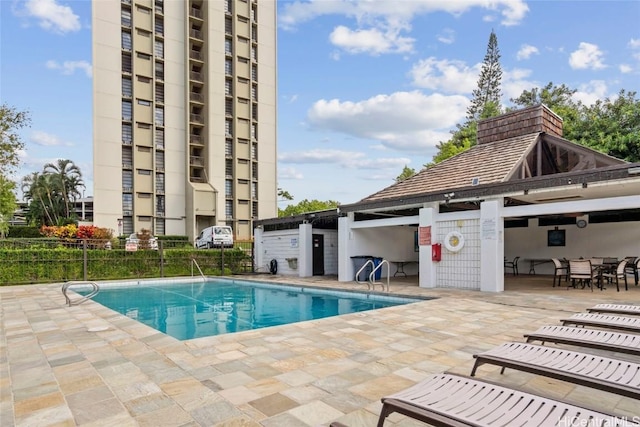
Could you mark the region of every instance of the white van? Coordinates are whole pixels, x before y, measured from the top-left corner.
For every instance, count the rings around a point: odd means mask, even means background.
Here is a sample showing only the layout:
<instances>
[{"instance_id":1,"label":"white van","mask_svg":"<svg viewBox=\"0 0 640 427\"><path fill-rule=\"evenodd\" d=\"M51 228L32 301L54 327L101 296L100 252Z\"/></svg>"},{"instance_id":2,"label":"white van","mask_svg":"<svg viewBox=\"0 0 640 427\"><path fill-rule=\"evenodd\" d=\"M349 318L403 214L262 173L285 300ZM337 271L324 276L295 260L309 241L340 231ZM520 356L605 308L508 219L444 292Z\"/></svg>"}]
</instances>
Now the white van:
<instances>
[{"instance_id":1,"label":"white van","mask_svg":"<svg viewBox=\"0 0 640 427\"><path fill-rule=\"evenodd\" d=\"M234 244L232 228L228 226L211 226L202 230L196 239L194 244L197 249L205 248L205 249L225 247L226 248L232 248Z\"/></svg>"}]
</instances>

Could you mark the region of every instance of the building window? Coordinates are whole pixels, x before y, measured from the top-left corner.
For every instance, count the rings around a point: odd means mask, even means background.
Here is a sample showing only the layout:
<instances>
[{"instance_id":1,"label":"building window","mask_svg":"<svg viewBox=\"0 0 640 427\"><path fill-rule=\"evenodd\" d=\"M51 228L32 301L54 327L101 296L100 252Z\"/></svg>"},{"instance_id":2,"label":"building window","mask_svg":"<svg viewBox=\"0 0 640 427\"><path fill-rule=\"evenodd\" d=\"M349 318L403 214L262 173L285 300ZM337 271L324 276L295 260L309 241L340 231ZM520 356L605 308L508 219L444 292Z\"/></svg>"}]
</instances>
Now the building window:
<instances>
[{"instance_id":1,"label":"building window","mask_svg":"<svg viewBox=\"0 0 640 427\"><path fill-rule=\"evenodd\" d=\"M231 177L233 176L233 161L232 159L229 159L225 160L225 172L226 176Z\"/></svg>"},{"instance_id":2,"label":"building window","mask_svg":"<svg viewBox=\"0 0 640 427\"><path fill-rule=\"evenodd\" d=\"M154 48L154 52L156 56L160 58L164 58L164 42L161 40L155 40Z\"/></svg>"},{"instance_id":3,"label":"building window","mask_svg":"<svg viewBox=\"0 0 640 427\"><path fill-rule=\"evenodd\" d=\"M132 83L131 78L125 77L122 80L122 95L125 97L129 97L129 99L132 95Z\"/></svg>"},{"instance_id":4,"label":"building window","mask_svg":"<svg viewBox=\"0 0 640 427\"><path fill-rule=\"evenodd\" d=\"M137 81L144 84L148 84L152 82L151 78L143 76L137 76Z\"/></svg>"},{"instance_id":5,"label":"building window","mask_svg":"<svg viewBox=\"0 0 640 427\"><path fill-rule=\"evenodd\" d=\"M132 213L128 215L126 215L123 219L123 234L128 236L129 235L134 232L133 224L133 220L131 216L129 216L133 214Z\"/></svg>"},{"instance_id":6,"label":"building window","mask_svg":"<svg viewBox=\"0 0 640 427\"><path fill-rule=\"evenodd\" d=\"M164 0L155 0L155 10L159 13L163 13L163 6Z\"/></svg>"},{"instance_id":7,"label":"building window","mask_svg":"<svg viewBox=\"0 0 640 427\"><path fill-rule=\"evenodd\" d=\"M160 151L156 151L155 154L156 169L159 170L164 170L165 166L165 163L164 152Z\"/></svg>"},{"instance_id":8,"label":"building window","mask_svg":"<svg viewBox=\"0 0 640 427\"><path fill-rule=\"evenodd\" d=\"M131 27L131 11L124 8L121 12L121 25L127 27Z\"/></svg>"},{"instance_id":9,"label":"building window","mask_svg":"<svg viewBox=\"0 0 640 427\"><path fill-rule=\"evenodd\" d=\"M232 135L232 121L230 120L226 120L225 123L225 130L226 136L231 137Z\"/></svg>"},{"instance_id":10,"label":"building window","mask_svg":"<svg viewBox=\"0 0 640 427\"><path fill-rule=\"evenodd\" d=\"M232 157L233 155L233 141L231 140L226 140L225 143L225 155L228 157Z\"/></svg>"},{"instance_id":11,"label":"building window","mask_svg":"<svg viewBox=\"0 0 640 427\"><path fill-rule=\"evenodd\" d=\"M232 55L232 44L231 40L227 39L225 39L225 54L230 55Z\"/></svg>"},{"instance_id":12,"label":"building window","mask_svg":"<svg viewBox=\"0 0 640 427\"><path fill-rule=\"evenodd\" d=\"M151 124L147 123L137 122L137 127L141 129L151 129ZM143 151L143 149L150 150L150 148L148 147L139 147L139 151Z\"/></svg>"},{"instance_id":13,"label":"building window","mask_svg":"<svg viewBox=\"0 0 640 427\"><path fill-rule=\"evenodd\" d=\"M228 34L232 34L233 25L232 23L232 19L229 17L225 17L225 33Z\"/></svg>"},{"instance_id":14,"label":"building window","mask_svg":"<svg viewBox=\"0 0 640 427\"><path fill-rule=\"evenodd\" d=\"M225 72L227 75L231 75L232 73L232 61L228 59L226 60L225 61Z\"/></svg>"},{"instance_id":15,"label":"building window","mask_svg":"<svg viewBox=\"0 0 640 427\"><path fill-rule=\"evenodd\" d=\"M253 61L257 61L257 48L256 46L252 46L251 49L251 58Z\"/></svg>"},{"instance_id":16,"label":"building window","mask_svg":"<svg viewBox=\"0 0 640 427\"><path fill-rule=\"evenodd\" d=\"M258 179L258 163L254 162L252 165L252 178L256 180Z\"/></svg>"},{"instance_id":17,"label":"building window","mask_svg":"<svg viewBox=\"0 0 640 427\"><path fill-rule=\"evenodd\" d=\"M155 184L156 192L160 193L164 193L165 189L165 183L164 174L158 173L156 175Z\"/></svg>"},{"instance_id":18,"label":"building window","mask_svg":"<svg viewBox=\"0 0 640 427\"><path fill-rule=\"evenodd\" d=\"M253 102L258 100L257 93L257 87L256 85L252 85L251 90L251 94Z\"/></svg>"},{"instance_id":19,"label":"building window","mask_svg":"<svg viewBox=\"0 0 640 427\"><path fill-rule=\"evenodd\" d=\"M160 84L157 84L155 90L155 101L160 103L164 103L164 85Z\"/></svg>"},{"instance_id":20,"label":"building window","mask_svg":"<svg viewBox=\"0 0 640 427\"><path fill-rule=\"evenodd\" d=\"M145 14L151 14L151 10L149 8L143 7L139 5L137 5L136 8L138 12Z\"/></svg>"},{"instance_id":21,"label":"building window","mask_svg":"<svg viewBox=\"0 0 640 427\"><path fill-rule=\"evenodd\" d=\"M123 53L121 57L122 63L122 72L127 73L132 73L132 61L131 54L129 53Z\"/></svg>"},{"instance_id":22,"label":"building window","mask_svg":"<svg viewBox=\"0 0 640 427\"><path fill-rule=\"evenodd\" d=\"M258 218L258 204L257 202L253 202L252 207L252 217L254 218Z\"/></svg>"},{"instance_id":23,"label":"building window","mask_svg":"<svg viewBox=\"0 0 640 427\"><path fill-rule=\"evenodd\" d=\"M123 143L128 145L132 144L132 125L129 123L123 123L122 126L122 141Z\"/></svg>"},{"instance_id":24,"label":"building window","mask_svg":"<svg viewBox=\"0 0 640 427\"><path fill-rule=\"evenodd\" d=\"M161 218L157 218L156 221L155 235L165 235L166 231L165 230L165 220Z\"/></svg>"},{"instance_id":25,"label":"building window","mask_svg":"<svg viewBox=\"0 0 640 427\"><path fill-rule=\"evenodd\" d=\"M145 60L151 60L151 55L145 53L139 52L137 52L136 55L139 58Z\"/></svg>"},{"instance_id":26,"label":"building window","mask_svg":"<svg viewBox=\"0 0 640 427\"><path fill-rule=\"evenodd\" d=\"M151 101L141 99L137 99L137 103L138 105L147 106L151 106Z\"/></svg>"},{"instance_id":27,"label":"building window","mask_svg":"<svg viewBox=\"0 0 640 427\"><path fill-rule=\"evenodd\" d=\"M130 169L132 168L133 164L133 155L132 151L130 147L124 147L122 150L122 160L123 168Z\"/></svg>"},{"instance_id":28,"label":"building window","mask_svg":"<svg viewBox=\"0 0 640 427\"><path fill-rule=\"evenodd\" d=\"M226 200L225 203L225 212L226 218L230 219L233 218L233 201L231 200Z\"/></svg>"},{"instance_id":29,"label":"building window","mask_svg":"<svg viewBox=\"0 0 640 427\"><path fill-rule=\"evenodd\" d=\"M129 212L133 211L133 195L131 194L122 194L122 197L123 211L127 212L128 210Z\"/></svg>"},{"instance_id":30,"label":"building window","mask_svg":"<svg viewBox=\"0 0 640 427\"><path fill-rule=\"evenodd\" d=\"M152 33L149 31L142 29L138 28L137 30L136 28L136 32L139 36L143 37L150 38Z\"/></svg>"},{"instance_id":31,"label":"building window","mask_svg":"<svg viewBox=\"0 0 640 427\"><path fill-rule=\"evenodd\" d=\"M256 182L252 182L251 185L251 195L252 199L257 199L257 184Z\"/></svg>"},{"instance_id":32,"label":"building window","mask_svg":"<svg viewBox=\"0 0 640 427\"><path fill-rule=\"evenodd\" d=\"M252 80L255 81L257 81L257 66L255 65L253 65L251 71Z\"/></svg>"},{"instance_id":33,"label":"building window","mask_svg":"<svg viewBox=\"0 0 640 427\"><path fill-rule=\"evenodd\" d=\"M123 100L122 103L122 119L124 120L131 121L132 119L132 105L131 101L127 100Z\"/></svg>"},{"instance_id":34,"label":"building window","mask_svg":"<svg viewBox=\"0 0 640 427\"><path fill-rule=\"evenodd\" d=\"M251 159L253 160L257 160L257 146L254 142L251 146Z\"/></svg>"},{"instance_id":35,"label":"building window","mask_svg":"<svg viewBox=\"0 0 640 427\"><path fill-rule=\"evenodd\" d=\"M225 196L229 198L233 197L233 187L232 180L227 179L226 181L225 179Z\"/></svg>"},{"instance_id":36,"label":"building window","mask_svg":"<svg viewBox=\"0 0 640 427\"><path fill-rule=\"evenodd\" d=\"M257 138L257 124L253 123L251 126L251 138L254 140L258 139Z\"/></svg>"},{"instance_id":37,"label":"building window","mask_svg":"<svg viewBox=\"0 0 640 427\"><path fill-rule=\"evenodd\" d=\"M164 23L163 18L159 17L156 17L155 20L155 32L159 35L164 35Z\"/></svg>"},{"instance_id":38,"label":"building window","mask_svg":"<svg viewBox=\"0 0 640 427\"><path fill-rule=\"evenodd\" d=\"M123 170L122 173L122 181L123 191L126 192L132 192L133 184L133 174L131 170Z\"/></svg>"},{"instance_id":39,"label":"building window","mask_svg":"<svg viewBox=\"0 0 640 427\"><path fill-rule=\"evenodd\" d=\"M156 61L155 66L155 78L163 80L164 78L164 65L162 62Z\"/></svg>"},{"instance_id":40,"label":"building window","mask_svg":"<svg viewBox=\"0 0 640 427\"><path fill-rule=\"evenodd\" d=\"M231 4L231 0L224 0L224 9L225 13L232 13Z\"/></svg>"},{"instance_id":41,"label":"building window","mask_svg":"<svg viewBox=\"0 0 640 427\"><path fill-rule=\"evenodd\" d=\"M225 114L231 116L233 115L233 100L231 99L226 99L225 102Z\"/></svg>"},{"instance_id":42,"label":"building window","mask_svg":"<svg viewBox=\"0 0 640 427\"><path fill-rule=\"evenodd\" d=\"M164 126L164 108L158 105L155 109L155 121L156 125L163 126Z\"/></svg>"},{"instance_id":43,"label":"building window","mask_svg":"<svg viewBox=\"0 0 640 427\"><path fill-rule=\"evenodd\" d=\"M225 83L225 94L231 96L232 94L232 83L230 80L226 80Z\"/></svg>"},{"instance_id":44,"label":"building window","mask_svg":"<svg viewBox=\"0 0 640 427\"><path fill-rule=\"evenodd\" d=\"M155 140L156 148L160 149L164 149L164 129L156 129L155 132Z\"/></svg>"},{"instance_id":45,"label":"building window","mask_svg":"<svg viewBox=\"0 0 640 427\"><path fill-rule=\"evenodd\" d=\"M122 49L129 51L131 51L132 47L132 39L131 32L127 31L123 31L122 34L121 38L122 42Z\"/></svg>"},{"instance_id":46,"label":"building window","mask_svg":"<svg viewBox=\"0 0 640 427\"><path fill-rule=\"evenodd\" d=\"M138 176L139 175L144 175L146 176L151 175L151 171L146 169L137 169Z\"/></svg>"}]
</instances>

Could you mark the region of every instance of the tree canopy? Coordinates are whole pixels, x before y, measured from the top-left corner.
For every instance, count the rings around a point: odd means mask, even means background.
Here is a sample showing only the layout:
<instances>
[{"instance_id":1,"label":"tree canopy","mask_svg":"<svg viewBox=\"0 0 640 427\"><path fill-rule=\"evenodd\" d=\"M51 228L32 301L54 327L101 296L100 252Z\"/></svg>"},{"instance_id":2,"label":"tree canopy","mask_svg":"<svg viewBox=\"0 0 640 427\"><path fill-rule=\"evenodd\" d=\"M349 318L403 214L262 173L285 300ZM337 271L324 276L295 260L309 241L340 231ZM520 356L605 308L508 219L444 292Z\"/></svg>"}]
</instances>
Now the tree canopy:
<instances>
[{"instance_id":1,"label":"tree canopy","mask_svg":"<svg viewBox=\"0 0 640 427\"><path fill-rule=\"evenodd\" d=\"M490 117L487 108L500 110L501 84L502 72L500 62L500 55L496 33L492 30L489 39L487 49L477 84L477 88L473 90L471 102L467 110L467 121L474 121L484 117Z\"/></svg>"},{"instance_id":2,"label":"tree canopy","mask_svg":"<svg viewBox=\"0 0 640 427\"><path fill-rule=\"evenodd\" d=\"M71 204L81 196L81 188L84 188L81 171L71 160L59 159L55 164L51 163L45 165L42 172L34 172L22 178L22 189L25 200L29 202L29 209L27 215L27 219L30 224L38 226L47 225L63 225L77 221Z\"/></svg>"},{"instance_id":3,"label":"tree canopy","mask_svg":"<svg viewBox=\"0 0 640 427\"><path fill-rule=\"evenodd\" d=\"M406 165L405 165L401 173L395 178L395 182L397 183L405 180L415 175L416 173L415 169L411 168L410 168Z\"/></svg>"},{"instance_id":4,"label":"tree canopy","mask_svg":"<svg viewBox=\"0 0 640 427\"><path fill-rule=\"evenodd\" d=\"M305 199L294 205L290 205L283 209L278 209L278 217L284 217L296 215L306 213L338 208L339 202L331 200L326 201L322 201L314 199L312 200Z\"/></svg>"}]
</instances>

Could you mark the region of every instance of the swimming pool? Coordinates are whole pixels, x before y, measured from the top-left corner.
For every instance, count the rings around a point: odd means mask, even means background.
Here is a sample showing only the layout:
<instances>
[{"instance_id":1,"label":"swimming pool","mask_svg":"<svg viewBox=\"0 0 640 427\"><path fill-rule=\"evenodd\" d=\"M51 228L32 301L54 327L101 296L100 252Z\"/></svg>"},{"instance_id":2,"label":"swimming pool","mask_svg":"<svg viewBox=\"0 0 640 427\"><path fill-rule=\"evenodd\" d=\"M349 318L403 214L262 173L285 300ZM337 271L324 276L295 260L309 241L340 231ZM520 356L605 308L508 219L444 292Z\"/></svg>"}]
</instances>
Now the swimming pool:
<instances>
[{"instance_id":1,"label":"swimming pool","mask_svg":"<svg viewBox=\"0 0 640 427\"><path fill-rule=\"evenodd\" d=\"M421 300L373 294L330 290L229 279L189 279L185 280L143 281L100 284L101 291L92 299L109 308L180 340L186 340L298 322L416 302ZM89 293L84 287L76 290L79 294Z\"/></svg>"}]
</instances>

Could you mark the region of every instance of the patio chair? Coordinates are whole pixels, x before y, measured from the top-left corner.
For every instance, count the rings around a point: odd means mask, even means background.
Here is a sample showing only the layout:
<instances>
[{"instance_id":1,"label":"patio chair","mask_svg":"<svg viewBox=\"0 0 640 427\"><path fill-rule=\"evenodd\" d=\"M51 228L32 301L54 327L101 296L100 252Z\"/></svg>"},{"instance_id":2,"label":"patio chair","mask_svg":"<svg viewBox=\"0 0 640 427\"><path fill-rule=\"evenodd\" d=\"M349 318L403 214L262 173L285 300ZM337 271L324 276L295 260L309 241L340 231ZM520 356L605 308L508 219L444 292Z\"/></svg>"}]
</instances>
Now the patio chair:
<instances>
[{"instance_id":1,"label":"patio chair","mask_svg":"<svg viewBox=\"0 0 640 427\"><path fill-rule=\"evenodd\" d=\"M631 275L634 277L635 285L637 286L639 282L639 275L638 270L640 262L640 257L629 256L624 259L628 261L625 267L625 275Z\"/></svg>"},{"instance_id":2,"label":"patio chair","mask_svg":"<svg viewBox=\"0 0 640 427\"><path fill-rule=\"evenodd\" d=\"M518 261L520 257L516 256L512 261L507 261L505 257L504 263L504 267L505 271L510 268L514 276L519 274L518 271Z\"/></svg>"},{"instance_id":3,"label":"patio chair","mask_svg":"<svg viewBox=\"0 0 640 427\"><path fill-rule=\"evenodd\" d=\"M577 346L628 354L640 356L640 335L579 327L551 325L541 327L534 332L524 335L527 343L537 341L543 344L547 342Z\"/></svg>"},{"instance_id":4,"label":"patio chair","mask_svg":"<svg viewBox=\"0 0 640 427\"><path fill-rule=\"evenodd\" d=\"M628 285L625 270L627 261L626 259L619 262L614 272L608 272L604 271L600 273L599 278L599 282L602 283L602 281L606 280L610 283L615 282L618 293L620 289L619 285L621 280L624 280L625 290L628 290Z\"/></svg>"},{"instance_id":5,"label":"patio chair","mask_svg":"<svg viewBox=\"0 0 640 427\"><path fill-rule=\"evenodd\" d=\"M552 261L555 267L553 282L553 287L557 286L556 285L556 278L558 278L558 286L560 286L561 279L564 278L566 283L568 281L569 275L569 265L563 264L560 260L556 258L551 258Z\"/></svg>"},{"instance_id":6,"label":"patio chair","mask_svg":"<svg viewBox=\"0 0 640 427\"><path fill-rule=\"evenodd\" d=\"M597 327L606 329L627 331L636 333L640 332L640 318L634 317L619 316L607 314L581 313L577 313L565 319L560 320L563 325L571 325Z\"/></svg>"},{"instance_id":7,"label":"patio chair","mask_svg":"<svg viewBox=\"0 0 640 427\"><path fill-rule=\"evenodd\" d=\"M601 303L603 304L598 304L592 307L587 309L588 312L593 313L612 313L621 314L640 315L640 305L613 304Z\"/></svg>"},{"instance_id":8,"label":"patio chair","mask_svg":"<svg viewBox=\"0 0 640 427\"><path fill-rule=\"evenodd\" d=\"M383 427L385 419L391 414L396 412L416 420L436 426L484 426L529 425L533 426L552 425L562 425L562 420L570 420L571 425L593 425L594 420L598 420L598 425L617 426L625 425L638 426L629 418L624 419L611 414L606 414L560 401L510 388L490 382L452 374L443 373L434 375L398 393L382 398L382 408L377 427ZM333 423L332 427L344 426L339 423Z\"/></svg>"},{"instance_id":9,"label":"patio chair","mask_svg":"<svg viewBox=\"0 0 640 427\"><path fill-rule=\"evenodd\" d=\"M584 289L585 286L589 286L593 292L593 283L596 279L592 265L591 260L585 259L580 260L569 260L569 276L571 280L571 286L576 287L577 284L581 284Z\"/></svg>"},{"instance_id":10,"label":"patio chair","mask_svg":"<svg viewBox=\"0 0 640 427\"><path fill-rule=\"evenodd\" d=\"M486 352L474 355L475 362L470 375L474 376L478 367L484 364L492 364L502 367L501 374L507 368L515 369L613 393L635 399L640 399L640 363L609 358L594 354L573 351L552 347L516 342L507 342Z\"/></svg>"}]
</instances>

